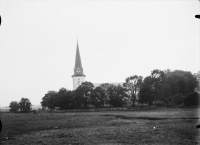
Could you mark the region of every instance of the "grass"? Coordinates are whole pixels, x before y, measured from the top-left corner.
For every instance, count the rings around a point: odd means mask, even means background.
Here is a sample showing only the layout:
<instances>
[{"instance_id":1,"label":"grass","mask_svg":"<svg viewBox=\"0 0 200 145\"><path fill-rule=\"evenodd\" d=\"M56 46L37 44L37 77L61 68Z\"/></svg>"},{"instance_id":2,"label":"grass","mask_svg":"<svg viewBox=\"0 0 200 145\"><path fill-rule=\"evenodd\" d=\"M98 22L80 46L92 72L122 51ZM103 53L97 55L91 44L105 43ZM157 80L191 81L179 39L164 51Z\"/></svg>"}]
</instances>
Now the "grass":
<instances>
[{"instance_id":1,"label":"grass","mask_svg":"<svg viewBox=\"0 0 200 145\"><path fill-rule=\"evenodd\" d=\"M115 111L93 112L65 113L55 113L41 112L37 115L29 113L30 114L16 113L1 113L1 117L3 125L3 129L1 135L1 143L6 144L14 144L18 145L27 144L44 144L48 145L61 144L108 144L106 145L115 144L183 144L187 145L200 143L200 139L198 136L200 130L196 129L196 125L200 123L199 116L197 108L183 109L168 109L161 109L138 111ZM8 136L8 140L4 139Z\"/></svg>"}]
</instances>

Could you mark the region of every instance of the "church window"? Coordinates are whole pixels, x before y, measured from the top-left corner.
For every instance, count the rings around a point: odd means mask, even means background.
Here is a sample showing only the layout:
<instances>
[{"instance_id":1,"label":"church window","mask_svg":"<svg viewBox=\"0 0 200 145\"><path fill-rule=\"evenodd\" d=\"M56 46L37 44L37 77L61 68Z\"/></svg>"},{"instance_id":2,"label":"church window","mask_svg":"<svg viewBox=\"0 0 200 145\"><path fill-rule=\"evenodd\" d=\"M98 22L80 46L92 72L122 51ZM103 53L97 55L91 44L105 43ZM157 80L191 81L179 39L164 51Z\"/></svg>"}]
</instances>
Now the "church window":
<instances>
[{"instance_id":1,"label":"church window","mask_svg":"<svg viewBox=\"0 0 200 145\"><path fill-rule=\"evenodd\" d=\"M77 71L77 73L80 73L80 68L78 66Z\"/></svg>"}]
</instances>

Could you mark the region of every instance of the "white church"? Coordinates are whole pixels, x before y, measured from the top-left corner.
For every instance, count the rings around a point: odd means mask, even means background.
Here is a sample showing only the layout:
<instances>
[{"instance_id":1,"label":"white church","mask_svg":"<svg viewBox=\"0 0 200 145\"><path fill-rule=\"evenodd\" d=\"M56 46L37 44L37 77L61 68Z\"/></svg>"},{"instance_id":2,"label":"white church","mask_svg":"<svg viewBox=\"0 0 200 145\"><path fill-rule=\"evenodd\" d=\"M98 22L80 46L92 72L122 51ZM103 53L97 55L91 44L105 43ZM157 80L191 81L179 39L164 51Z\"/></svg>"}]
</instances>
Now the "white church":
<instances>
[{"instance_id":1,"label":"white church","mask_svg":"<svg viewBox=\"0 0 200 145\"><path fill-rule=\"evenodd\" d=\"M75 60L74 74L72 75L73 81L73 89L74 91L77 87L78 89L78 86L82 84L82 82L85 82L85 77L87 76L83 73L83 69L81 61L80 53L78 44L78 40L77 42L77 46ZM96 87L100 85L102 83L95 83L93 84L95 88ZM108 83L110 84L119 85L123 85L123 83Z\"/></svg>"}]
</instances>

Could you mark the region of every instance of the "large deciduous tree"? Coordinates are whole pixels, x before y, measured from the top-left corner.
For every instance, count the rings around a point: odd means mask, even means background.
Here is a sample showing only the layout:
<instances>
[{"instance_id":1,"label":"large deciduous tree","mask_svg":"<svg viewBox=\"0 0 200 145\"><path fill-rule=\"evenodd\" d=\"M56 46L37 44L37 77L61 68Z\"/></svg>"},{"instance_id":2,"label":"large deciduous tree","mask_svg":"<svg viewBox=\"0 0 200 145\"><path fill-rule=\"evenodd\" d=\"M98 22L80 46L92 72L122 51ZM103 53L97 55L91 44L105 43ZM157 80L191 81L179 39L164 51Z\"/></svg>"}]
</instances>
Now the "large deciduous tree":
<instances>
[{"instance_id":1,"label":"large deciduous tree","mask_svg":"<svg viewBox=\"0 0 200 145\"><path fill-rule=\"evenodd\" d=\"M197 81L197 86L196 88L199 92L200 90L200 71L199 71L195 74L194 75Z\"/></svg>"},{"instance_id":2,"label":"large deciduous tree","mask_svg":"<svg viewBox=\"0 0 200 145\"><path fill-rule=\"evenodd\" d=\"M91 104L95 106L97 108L103 106L104 106L104 102L106 97L106 95L103 89L99 86L97 87L92 91L90 99Z\"/></svg>"},{"instance_id":3,"label":"large deciduous tree","mask_svg":"<svg viewBox=\"0 0 200 145\"><path fill-rule=\"evenodd\" d=\"M108 83L104 83L99 86L102 88L102 89L105 95L104 101L104 105L108 103L109 101L108 102L109 98L108 93L107 91L110 84Z\"/></svg>"},{"instance_id":4,"label":"large deciduous tree","mask_svg":"<svg viewBox=\"0 0 200 145\"><path fill-rule=\"evenodd\" d=\"M198 80L197 75L193 74L190 72L189 71L175 70L176 71L171 71L167 73L167 78L168 82L171 86L172 90L172 95L174 95L178 93L185 95L186 95L194 91L194 89L198 87Z\"/></svg>"},{"instance_id":5,"label":"large deciduous tree","mask_svg":"<svg viewBox=\"0 0 200 145\"><path fill-rule=\"evenodd\" d=\"M116 86L112 84L109 84L107 90L108 99L107 102L108 103L110 104L110 107L112 107L113 102L116 95L116 87L115 89Z\"/></svg>"},{"instance_id":6,"label":"large deciduous tree","mask_svg":"<svg viewBox=\"0 0 200 145\"><path fill-rule=\"evenodd\" d=\"M143 106L143 103L149 103L149 105L152 105L153 99L153 93L152 86L153 82L151 76L147 76L146 79L145 77L141 85L139 92L139 104L140 102Z\"/></svg>"},{"instance_id":7,"label":"large deciduous tree","mask_svg":"<svg viewBox=\"0 0 200 145\"><path fill-rule=\"evenodd\" d=\"M122 85L129 90L129 93L131 97L133 102L133 106L135 106L135 102L137 97L137 94L142 82L142 76L141 76L133 75L135 76L131 76L127 78L126 77L125 83Z\"/></svg>"},{"instance_id":8,"label":"large deciduous tree","mask_svg":"<svg viewBox=\"0 0 200 145\"><path fill-rule=\"evenodd\" d=\"M73 108L73 99L71 95L71 91L70 91L65 88L60 88L58 92L55 99L55 107L59 107L59 109L69 109Z\"/></svg>"},{"instance_id":9,"label":"large deciduous tree","mask_svg":"<svg viewBox=\"0 0 200 145\"><path fill-rule=\"evenodd\" d=\"M125 103L126 105L127 98L126 89L119 85L118 85L114 87L115 91L115 93L114 97L112 101L112 105L115 107L122 107Z\"/></svg>"},{"instance_id":10,"label":"large deciduous tree","mask_svg":"<svg viewBox=\"0 0 200 145\"><path fill-rule=\"evenodd\" d=\"M87 107L90 103L90 97L93 90L94 86L91 82L86 82L88 81L84 82L75 90L75 98L74 98L76 102L78 108L87 108Z\"/></svg>"},{"instance_id":11,"label":"large deciduous tree","mask_svg":"<svg viewBox=\"0 0 200 145\"><path fill-rule=\"evenodd\" d=\"M154 104L156 107L157 100L160 100L162 98L164 91L164 75L165 75L163 71L156 69L151 72L152 83L152 87L154 99Z\"/></svg>"},{"instance_id":12,"label":"large deciduous tree","mask_svg":"<svg viewBox=\"0 0 200 145\"><path fill-rule=\"evenodd\" d=\"M10 101L9 109L10 107L9 111L12 112L17 112L19 109L19 103L16 101L12 101L11 103Z\"/></svg>"},{"instance_id":13,"label":"large deciduous tree","mask_svg":"<svg viewBox=\"0 0 200 145\"><path fill-rule=\"evenodd\" d=\"M20 102L19 103L19 107L21 112L30 112L31 111L31 107L32 105L29 99L27 98L21 98Z\"/></svg>"},{"instance_id":14,"label":"large deciduous tree","mask_svg":"<svg viewBox=\"0 0 200 145\"><path fill-rule=\"evenodd\" d=\"M47 107L49 109L55 109L56 105L55 103L57 98L57 94L59 94L55 91L48 91L42 99L41 104L41 105L43 108Z\"/></svg>"}]
</instances>

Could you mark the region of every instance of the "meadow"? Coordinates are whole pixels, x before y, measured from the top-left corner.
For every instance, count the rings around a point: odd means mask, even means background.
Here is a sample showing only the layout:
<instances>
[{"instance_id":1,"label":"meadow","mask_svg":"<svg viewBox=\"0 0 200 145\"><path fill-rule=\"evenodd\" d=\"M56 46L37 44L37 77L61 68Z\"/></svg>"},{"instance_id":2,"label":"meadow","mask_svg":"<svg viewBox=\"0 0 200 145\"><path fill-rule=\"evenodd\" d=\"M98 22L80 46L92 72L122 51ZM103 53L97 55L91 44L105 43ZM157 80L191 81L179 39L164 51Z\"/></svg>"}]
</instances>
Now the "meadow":
<instances>
[{"instance_id":1,"label":"meadow","mask_svg":"<svg viewBox=\"0 0 200 145\"><path fill-rule=\"evenodd\" d=\"M55 113L42 111L38 111L38 114L26 113L1 113L0 115L3 125L3 129L0 137L1 139L1 144L13 144L17 145L28 144L41 144L45 145L70 144L92 144L103 144L101 145L122 144L167 144L171 145L176 144L183 144L187 145L194 144L200 144L200 139L198 135L200 132L195 126L200 123L199 115L200 109L198 108L158 108L151 110L129 111L113 111L91 112L79 112Z\"/></svg>"}]
</instances>

